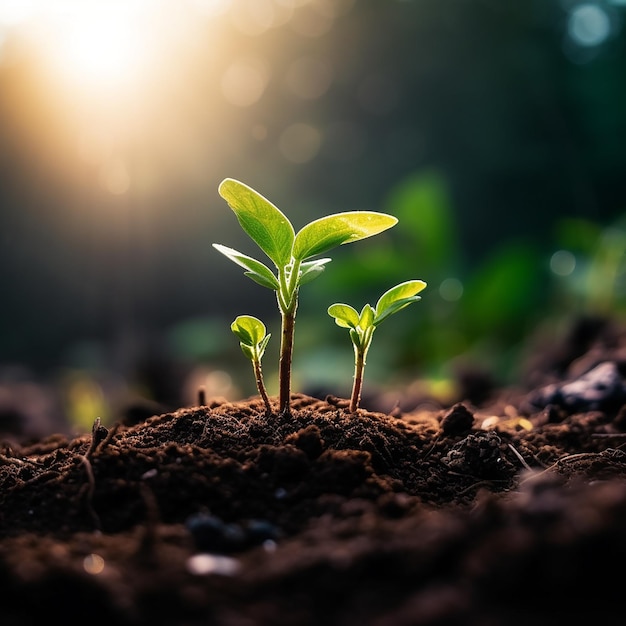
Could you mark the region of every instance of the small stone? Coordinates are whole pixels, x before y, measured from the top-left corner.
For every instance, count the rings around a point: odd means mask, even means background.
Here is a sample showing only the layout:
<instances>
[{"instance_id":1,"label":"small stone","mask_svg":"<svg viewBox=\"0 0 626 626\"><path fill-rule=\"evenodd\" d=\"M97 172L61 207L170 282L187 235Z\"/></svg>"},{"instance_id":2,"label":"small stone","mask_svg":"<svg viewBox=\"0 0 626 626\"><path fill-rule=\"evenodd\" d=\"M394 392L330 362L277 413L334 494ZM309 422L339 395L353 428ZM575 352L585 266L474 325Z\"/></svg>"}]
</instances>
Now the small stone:
<instances>
[{"instance_id":1,"label":"small stone","mask_svg":"<svg viewBox=\"0 0 626 626\"><path fill-rule=\"evenodd\" d=\"M199 552L221 553L228 552L239 546L243 538L243 532L239 527L233 524L226 524L219 518L213 515L206 513L198 513L189 517L186 522L186 526L192 536L196 550Z\"/></svg>"},{"instance_id":2,"label":"small stone","mask_svg":"<svg viewBox=\"0 0 626 626\"><path fill-rule=\"evenodd\" d=\"M240 563L234 558L203 553L191 556L187 561L187 569L192 575L203 575L234 576L240 569Z\"/></svg>"},{"instance_id":3,"label":"small stone","mask_svg":"<svg viewBox=\"0 0 626 626\"><path fill-rule=\"evenodd\" d=\"M262 544L268 540L275 541L280 537L280 532L277 526L266 520L251 520L245 525L244 529L248 542L253 545L257 545Z\"/></svg>"}]
</instances>

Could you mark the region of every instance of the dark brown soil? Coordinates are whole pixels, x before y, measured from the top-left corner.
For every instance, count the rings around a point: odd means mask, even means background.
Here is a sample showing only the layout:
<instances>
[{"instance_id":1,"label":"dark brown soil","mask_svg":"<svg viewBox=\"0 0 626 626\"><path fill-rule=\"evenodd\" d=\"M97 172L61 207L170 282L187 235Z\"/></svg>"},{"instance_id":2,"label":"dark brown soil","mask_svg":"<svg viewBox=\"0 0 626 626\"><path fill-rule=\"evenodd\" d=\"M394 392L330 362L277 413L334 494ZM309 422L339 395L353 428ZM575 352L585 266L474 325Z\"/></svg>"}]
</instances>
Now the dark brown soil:
<instances>
[{"instance_id":1,"label":"dark brown soil","mask_svg":"<svg viewBox=\"0 0 626 626\"><path fill-rule=\"evenodd\" d=\"M23 626L48 622L140 626L151 624L240 626L291 625L399 626L457 624L514 626L595 623L626 624L622 565L626 560L626 444L626 340L623 332L603 324L586 333L580 323L566 341L535 359L527 380L516 389L495 389L479 406L466 398L440 409L399 408L391 415L363 410L350 415L343 400L294 395L291 416L267 415L257 397L236 403L209 399L208 405L182 409L76 438L56 435L32 442L5 441L0 448L0 625Z\"/></svg>"}]
</instances>

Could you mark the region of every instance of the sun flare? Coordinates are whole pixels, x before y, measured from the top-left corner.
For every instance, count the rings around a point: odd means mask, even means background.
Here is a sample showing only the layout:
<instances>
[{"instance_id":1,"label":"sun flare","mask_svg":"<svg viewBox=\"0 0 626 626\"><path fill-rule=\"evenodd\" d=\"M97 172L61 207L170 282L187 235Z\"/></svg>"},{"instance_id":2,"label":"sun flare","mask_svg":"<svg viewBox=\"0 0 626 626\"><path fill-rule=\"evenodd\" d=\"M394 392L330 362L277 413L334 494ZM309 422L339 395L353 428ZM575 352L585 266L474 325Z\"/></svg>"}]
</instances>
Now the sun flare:
<instances>
[{"instance_id":1,"label":"sun flare","mask_svg":"<svg viewBox=\"0 0 626 626\"><path fill-rule=\"evenodd\" d=\"M125 81L139 68L142 49L136 33L131 27L129 20L120 15L116 15L109 11L103 11L101 15L91 14L85 11L84 15L77 16L63 41L59 51L59 56L67 70L85 80L105 81L110 82L118 80Z\"/></svg>"},{"instance_id":2,"label":"sun flare","mask_svg":"<svg viewBox=\"0 0 626 626\"><path fill-rule=\"evenodd\" d=\"M51 52L53 61L65 76L82 83L107 86L125 85L137 78L150 50L150 43L147 36L149 29L145 28L148 19L146 2L142 0L110 1L69 2L64 11L60 11L54 16L58 38Z\"/></svg>"}]
</instances>

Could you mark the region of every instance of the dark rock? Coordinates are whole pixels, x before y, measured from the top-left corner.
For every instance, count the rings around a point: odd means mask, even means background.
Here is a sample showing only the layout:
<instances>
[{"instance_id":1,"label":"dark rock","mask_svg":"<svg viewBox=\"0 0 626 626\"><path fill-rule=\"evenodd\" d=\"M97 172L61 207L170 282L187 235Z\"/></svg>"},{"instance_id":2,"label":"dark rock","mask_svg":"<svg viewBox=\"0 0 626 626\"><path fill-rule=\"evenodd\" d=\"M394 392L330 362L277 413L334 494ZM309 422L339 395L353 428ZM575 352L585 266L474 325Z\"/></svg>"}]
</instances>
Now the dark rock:
<instances>
[{"instance_id":1,"label":"dark rock","mask_svg":"<svg viewBox=\"0 0 626 626\"><path fill-rule=\"evenodd\" d=\"M606 361L599 364L576 379L568 382L551 384L529 395L527 400L532 407L541 409L554 404L572 413L597 410L605 411L618 409L626 400L626 386L618 365L611 361Z\"/></svg>"}]
</instances>

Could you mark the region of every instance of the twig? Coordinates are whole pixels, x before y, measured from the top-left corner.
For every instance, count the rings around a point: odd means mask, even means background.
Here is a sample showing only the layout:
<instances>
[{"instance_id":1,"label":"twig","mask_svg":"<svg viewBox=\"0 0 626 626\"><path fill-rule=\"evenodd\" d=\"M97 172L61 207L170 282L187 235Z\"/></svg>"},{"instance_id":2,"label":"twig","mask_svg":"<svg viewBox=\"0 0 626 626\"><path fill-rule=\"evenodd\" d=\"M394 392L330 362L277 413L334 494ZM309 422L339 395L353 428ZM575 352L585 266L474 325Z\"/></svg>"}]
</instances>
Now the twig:
<instances>
[{"instance_id":1,"label":"twig","mask_svg":"<svg viewBox=\"0 0 626 626\"><path fill-rule=\"evenodd\" d=\"M599 456L599 453L577 453L575 454L567 455L558 459L553 463L542 471L538 473L533 474L522 480L520 484L522 484L528 481L539 477L552 470L556 467L562 463L567 462L578 460L585 457L594 457Z\"/></svg>"},{"instance_id":2,"label":"twig","mask_svg":"<svg viewBox=\"0 0 626 626\"><path fill-rule=\"evenodd\" d=\"M521 463L527 470L532 471L532 469L525 460L522 456L512 444L508 443L507 445L515 455Z\"/></svg>"}]
</instances>

